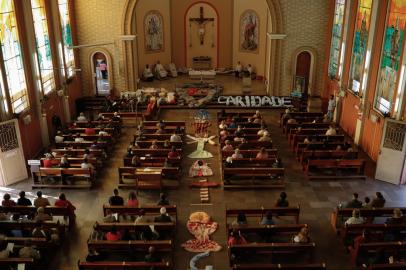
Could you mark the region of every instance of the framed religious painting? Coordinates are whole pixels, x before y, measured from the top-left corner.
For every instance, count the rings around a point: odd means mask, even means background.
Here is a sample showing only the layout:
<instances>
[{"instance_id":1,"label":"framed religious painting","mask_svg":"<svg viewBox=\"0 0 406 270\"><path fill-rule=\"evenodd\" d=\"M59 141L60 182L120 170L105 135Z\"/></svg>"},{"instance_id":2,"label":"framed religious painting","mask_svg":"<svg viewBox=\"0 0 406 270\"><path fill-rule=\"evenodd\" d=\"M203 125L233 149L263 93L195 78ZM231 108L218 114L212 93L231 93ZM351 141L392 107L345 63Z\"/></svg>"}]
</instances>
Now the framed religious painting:
<instances>
[{"instance_id":1,"label":"framed religious painting","mask_svg":"<svg viewBox=\"0 0 406 270\"><path fill-rule=\"evenodd\" d=\"M375 101L375 108L384 114L389 114L391 111L396 88L398 83L399 72L401 65L401 55L403 51L405 37L406 15L406 2L403 0L391 0L389 3L389 9L386 20L385 34L382 49Z\"/></svg>"},{"instance_id":2,"label":"framed religious painting","mask_svg":"<svg viewBox=\"0 0 406 270\"><path fill-rule=\"evenodd\" d=\"M302 76L295 76L294 81L294 87L293 91L296 92L304 93L305 92L306 78Z\"/></svg>"},{"instance_id":3,"label":"framed religious painting","mask_svg":"<svg viewBox=\"0 0 406 270\"><path fill-rule=\"evenodd\" d=\"M251 10L247 10L240 16L240 41L239 39L240 47L240 51L254 53L258 53L259 49L259 16L255 11Z\"/></svg>"},{"instance_id":4,"label":"framed religious painting","mask_svg":"<svg viewBox=\"0 0 406 270\"><path fill-rule=\"evenodd\" d=\"M164 51L164 23L163 18L160 12L154 10L147 13L144 18L144 25L145 49L146 53L156 53Z\"/></svg>"}]
</instances>

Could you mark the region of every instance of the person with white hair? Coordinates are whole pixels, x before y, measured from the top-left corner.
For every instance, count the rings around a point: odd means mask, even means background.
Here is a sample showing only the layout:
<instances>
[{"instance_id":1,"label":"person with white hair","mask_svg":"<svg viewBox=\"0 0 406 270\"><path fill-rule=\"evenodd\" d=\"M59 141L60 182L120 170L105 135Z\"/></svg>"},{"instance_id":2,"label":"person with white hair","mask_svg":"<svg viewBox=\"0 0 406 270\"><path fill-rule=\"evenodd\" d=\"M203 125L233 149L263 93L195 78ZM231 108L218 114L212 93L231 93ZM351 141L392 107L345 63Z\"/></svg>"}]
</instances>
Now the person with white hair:
<instances>
[{"instance_id":1,"label":"person with white hair","mask_svg":"<svg viewBox=\"0 0 406 270\"><path fill-rule=\"evenodd\" d=\"M172 134L170 138L170 142L182 142L182 138L177 134L175 133L173 134Z\"/></svg>"},{"instance_id":2,"label":"person with white hair","mask_svg":"<svg viewBox=\"0 0 406 270\"><path fill-rule=\"evenodd\" d=\"M55 143L61 143L65 140L64 139L63 135L61 131L57 131L57 133L55 137Z\"/></svg>"},{"instance_id":3,"label":"person with white hair","mask_svg":"<svg viewBox=\"0 0 406 270\"><path fill-rule=\"evenodd\" d=\"M171 217L167 214L167 211L165 207L161 207L160 210L160 215L156 217L155 216L154 222L172 222L172 221Z\"/></svg>"},{"instance_id":4,"label":"person with white hair","mask_svg":"<svg viewBox=\"0 0 406 270\"><path fill-rule=\"evenodd\" d=\"M77 118L77 121L87 121L87 119L82 111Z\"/></svg>"},{"instance_id":5,"label":"person with white hair","mask_svg":"<svg viewBox=\"0 0 406 270\"><path fill-rule=\"evenodd\" d=\"M257 140L260 142L271 142L272 140L268 131L265 131L262 136Z\"/></svg>"}]
</instances>

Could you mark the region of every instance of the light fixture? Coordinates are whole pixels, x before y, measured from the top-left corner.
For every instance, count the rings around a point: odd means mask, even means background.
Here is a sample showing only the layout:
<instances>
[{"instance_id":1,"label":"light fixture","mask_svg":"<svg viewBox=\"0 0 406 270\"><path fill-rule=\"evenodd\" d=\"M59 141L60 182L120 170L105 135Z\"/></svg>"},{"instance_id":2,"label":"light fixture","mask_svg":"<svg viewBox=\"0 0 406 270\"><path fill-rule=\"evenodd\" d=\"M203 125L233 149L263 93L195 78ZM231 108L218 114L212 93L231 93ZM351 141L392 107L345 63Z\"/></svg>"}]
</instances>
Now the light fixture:
<instances>
[{"instance_id":1,"label":"light fixture","mask_svg":"<svg viewBox=\"0 0 406 270\"><path fill-rule=\"evenodd\" d=\"M136 34L134 35L124 35L118 36L116 40L110 42L106 42L94 43L80 45L70 46L67 48L72 49L78 49L87 47L91 47L102 46L111 45L115 44L115 41L134 41L138 35Z\"/></svg>"},{"instance_id":2,"label":"light fixture","mask_svg":"<svg viewBox=\"0 0 406 270\"><path fill-rule=\"evenodd\" d=\"M285 34L279 34L267 32L267 35L269 38L279 40L284 39L288 36Z\"/></svg>"}]
</instances>

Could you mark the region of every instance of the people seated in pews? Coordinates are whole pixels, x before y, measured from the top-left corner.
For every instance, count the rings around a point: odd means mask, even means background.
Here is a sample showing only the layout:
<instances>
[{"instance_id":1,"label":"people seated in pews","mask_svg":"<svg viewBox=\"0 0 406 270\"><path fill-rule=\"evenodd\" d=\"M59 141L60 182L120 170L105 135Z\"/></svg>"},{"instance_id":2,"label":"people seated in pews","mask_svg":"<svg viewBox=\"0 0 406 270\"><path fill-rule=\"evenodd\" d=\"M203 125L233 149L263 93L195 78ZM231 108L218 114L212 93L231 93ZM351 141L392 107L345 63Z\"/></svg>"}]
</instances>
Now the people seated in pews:
<instances>
[{"instance_id":1,"label":"people seated in pews","mask_svg":"<svg viewBox=\"0 0 406 270\"><path fill-rule=\"evenodd\" d=\"M235 132L234 133L235 136L238 137L244 137L245 133L241 125L238 125L238 126Z\"/></svg>"},{"instance_id":2,"label":"people seated in pews","mask_svg":"<svg viewBox=\"0 0 406 270\"><path fill-rule=\"evenodd\" d=\"M233 129L237 128L237 126L236 122L237 122L235 118L231 118L233 119L228 123L228 127L229 129Z\"/></svg>"},{"instance_id":3,"label":"people seated in pews","mask_svg":"<svg viewBox=\"0 0 406 270\"><path fill-rule=\"evenodd\" d=\"M194 164L190 167L189 172L189 177L196 177L211 176L213 175L213 171L212 170L205 161L201 160L198 160L194 162Z\"/></svg>"},{"instance_id":4,"label":"people seated in pews","mask_svg":"<svg viewBox=\"0 0 406 270\"><path fill-rule=\"evenodd\" d=\"M110 209L106 209L106 214L103 218L103 222L106 223L114 223L119 221L116 218L116 216Z\"/></svg>"},{"instance_id":5,"label":"people seated in pews","mask_svg":"<svg viewBox=\"0 0 406 270\"><path fill-rule=\"evenodd\" d=\"M256 159L267 159L268 157L268 153L266 149L264 148L266 147L262 147L258 153L257 152Z\"/></svg>"},{"instance_id":6,"label":"people seated in pews","mask_svg":"<svg viewBox=\"0 0 406 270\"><path fill-rule=\"evenodd\" d=\"M393 216L387 219L385 223L388 224L400 224L404 223L404 219L402 213L402 212L399 208L395 208L393 211Z\"/></svg>"},{"instance_id":7,"label":"people seated in pews","mask_svg":"<svg viewBox=\"0 0 406 270\"><path fill-rule=\"evenodd\" d=\"M66 195L64 193L60 193L59 197L58 198L55 202L54 205L58 207L64 207L68 208L69 212L70 212L70 216L72 217L76 216L75 215L74 211L75 213L76 208L70 201L66 199Z\"/></svg>"},{"instance_id":8,"label":"people seated in pews","mask_svg":"<svg viewBox=\"0 0 406 270\"><path fill-rule=\"evenodd\" d=\"M272 168L283 168L283 166L282 159L280 158L276 158L275 162L272 164Z\"/></svg>"},{"instance_id":9,"label":"people seated in pews","mask_svg":"<svg viewBox=\"0 0 406 270\"><path fill-rule=\"evenodd\" d=\"M170 138L170 142L181 142L182 140L180 136L178 134L174 133L175 134L172 134Z\"/></svg>"},{"instance_id":10,"label":"people seated in pews","mask_svg":"<svg viewBox=\"0 0 406 270\"><path fill-rule=\"evenodd\" d=\"M280 195L277 201L276 202L275 206L278 207L289 207L289 203L287 199L287 193L283 191L280 194Z\"/></svg>"},{"instance_id":11,"label":"people seated in pews","mask_svg":"<svg viewBox=\"0 0 406 270\"><path fill-rule=\"evenodd\" d=\"M262 225L274 225L275 223L273 219L273 216L271 211L267 211L266 215L263 217L260 223Z\"/></svg>"},{"instance_id":12,"label":"people seated in pews","mask_svg":"<svg viewBox=\"0 0 406 270\"><path fill-rule=\"evenodd\" d=\"M149 65L150 64L146 64L146 65L143 72L142 78L144 81L151 82L154 80L154 76Z\"/></svg>"},{"instance_id":13,"label":"people seated in pews","mask_svg":"<svg viewBox=\"0 0 406 270\"><path fill-rule=\"evenodd\" d=\"M229 136L229 132L228 132L227 128L225 128L221 130L219 134L220 136L220 142L224 142L228 137Z\"/></svg>"},{"instance_id":14,"label":"people seated in pews","mask_svg":"<svg viewBox=\"0 0 406 270\"><path fill-rule=\"evenodd\" d=\"M160 215L154 218L154 222L172 222L172 219L171 218L167 212L167 211L165 207L161 207L160 210Z\"/></svg>"},{"instance_id":15,"label":"people seated in pews","mask_svg":"<svg viewBox=\"0 0 406 270\"><path fill-rule=\"evenodd\" d=\"M84 142L84 138L80 137L79 134L76 134L74 137L74 142L79 143L80 143Z\"/></svg>"},{"instance_id":16,"label":"people seated in pews","mask_svg":"<svg viewBox=\"0 0 406 270\"><path fill-rule=\"evenodd\" d=\"M328 130L326 131L325 135L329 136L333 136L337 135L336 129L335 129L334 125L330 125Z\"/></svg>"},{"instance_id":17,"label":"people seated in pews","mask_svg":"<svg viewBox=\"0 0 406 270\"><path fill-rule=\"evenodd\" d=\"M99 113L96 119L96 121L101 121L105 119L103 114L101 113Z\"/></svg>"},{"instance_id":18,"label":"people seated in pews","mask_svg":"<svg viewBox=\"0 0 406 270\"><path fill-rule=\"evenodd\" d=\"M291 118L289 119L288 119L286 123L289 124L297 124L297 122L295 118Z\"/></svg>"},{"instance_id":19,"label":"people seated in pews","mask_svg":"<svg viewBox=\"0 0 406 270\"><path fill-rule=\"evenodd\" d=\"M100 130L98 134L100 136L108 136L109 135L108 132L105 131L104 127L100 128Z\"/></svg>"},{"instance_id":20,"label":"people seated in pews","mask_svg":"<svg viewBox=\"0 0 406 270\"><path fill-rule=\"evenodd\" d=\"M262 136L257 140L260 142L272 142L272 140L268 131L264 132Z\"/></svg>"},{"instance_id":21,"label":"people seated in pews","mask_svg":"<svg viewBox=\"0 0 406 270\"><path fill-rule=\"evenodd\" d=\"M157 78L159 79L163 79L167 77L168 73L160 62L159 60L158 60L155 66L155 73Z\"/></svg>"},{"instance_id":22,"label":"people seated in pews","mask_svg":"<svg viewBox=\"0 0 406 270\"><path fill-rule=\"evenodd\" d=\"M254 119L262 119L262 116L259 110L256 110L255 114L251 117Z\"/></svg>"},{"instance_id":23,"label":"people seated in pews","mask_svg":"<svg viewBox=\"0 0 406 270\"><path fill-rule=\"evenodd\" d=\"M370 203L370 199L367 195L364 199L364 202L362 204L362 208L371 208Z\"/></svg>"},{"instance_id":24,"label":"people seated in pews","mask_svg":"<svg viewBox=\"0 0 406 270\"><path fill-rule=\"evenodd\" d=\"M35 249L32 245L30 240L26 240L24 243L24 245L19 251L19 257L22 258L31 258L35 260L36 261L38 261L41 257L39 250Z\"/></svg>"},{"instance_id":25,"label":"people seated in pews","mask_svg":"<svg viewBox=\"0 0 406 270\"><path fill-rule=\"evenodd\" d=\"M113 191L113 197L112 195L109 199L109 204L112 206L123 206L124 204L124 200L119 194L119 192L117 188L116 187Z\"/></svg>"},{"instance_id":26,"label":"people seated in pews","mask_svg":"<svg viewBox=\"0 0 406 270\"><path fill-rule=\"evenodd\" d=\"M352 147L352 144L350 142L346 141L345 143L344 141L344 144L342 148L344 151L352 152L354 151Z\"/></svg>"},{"instance_id":27,"label":"people seated in pews","mask_svg":"<svg viewBox=\"0 0 406 270\"><path fill-rule=\"evenodd\" d=\"M82 165L80 165L82 169L89 169L93 170L94 168L92 164L88 162L89 161L85 158L81 164Z\"/></svg>"},{"instance_id":28,"label":"people seated in pews","mask_svg":"<svg viewBox=\"0 0 406 270\"><path fill-rule=\"evenodd\" d=\"M84 133L87 135L94 135L96 134L96 130L92 127L86 127Z\"/></svg>"},{"instance_id":29,"label":"people seated in pews","mask_svg":"<svg viewBox=\"0 0 406 270\"><path fill-rule=\"evenodd\" d=\"M144 226L140 235L140 240L147 241L157 240L159 238L159 234L149 226Z\"/></svg>"},{"instance_id":30,"label":"people seated in pews","mask_svg":"<svg viewBox=\"0 0 406 270\"><path fill-rule=\"evenodd\" d=\"M169 140L165 140L163 144L163 148L166 149L172 148L172 146Z\"/></svg>"},{"instance_id":31,"label":"people seated in pews","mask_svg":"<svg viewBox=\"0 0 406 270\"><path fill-rule=\"evenodd\" d=\"M157 205L162 206L166 206L170 204L168 198L167 200L167 195L166 197L165 193L160 193L160 198L158 202L157 201Z\"/></svg>"},{"instance_id":32,"label":"people seated in pews","mask_svg":"<svg viewBox=\"0 0 406 270\"><path fill-rule=\"evenodd\" d=\"M158 128L155 132L155 134L165 134L165 130L162 128Z\"/></svg>"},{"instance_id":33,"label":"people seated in pews","mask_svg":"<svg viewBox=\"0 0 406 270\"><path fill-rule=\"evenodd\" d=\"M145 214L145 210L143 209L142 208L139 212L139 213L134 222L136 224L144 223L148 223L149 221Z\"/></svg>"},{"instance_id":34,"label":"people seated in pews","mask_svg":"<svg viewBox=\"0 0 406 270\"><path fill-rule=\"evenodd\" d=\"M303 142L303 143L308 144L310 143L310 139L309 136L306 136Z\"/></svg>"},{"instance_id":35,"label":"people seated in pews","mask_svg":"<svg viewBox=\"0 0 406 270\"><path fill-rule=\"evenodd\" d=\"M7 249L7 242L2 240L0 240L0 259L5 259L10 257L10 251L11 250Z\"/></svg>"},{"instance_id":36,"label":"people seated in pews","mask_svg":"<svg viewBox=\"0 0 406 270\"><path fill-rule=\"evenodd\" d=\"M241 231L233 230L230 233L229 237L227 242L228 246L240 245L241 244L246 244L248 243L246 239L242 236Z\"/></svg>"},{"instance_id":37,"label":"people seated in pews","mask_svg":"<svg viewBox=\"0 0 406 270\"><path fill-rule=\"evenodd\" d=\"M222 151L232 151L234 150L232 145L230 141L228 139L227 141L226 139L225 144L222 149Z\"/></svg>"},{"instance_id":38,"label":"people seated in pews","mask_svg":"<svg viewBox=\"0 0 406 270\"><path fill-rule=\"evenodd\" d=\"M221 130L227 128L228 127L225 121L226 120L222 120L219 125L219 129Z\"/></svg>"},{"instance_id":39,"label":"people seated in pews","mask_svg":"<svg viewBox=\"0 0 406 270\"><path fill-rule=\"evenodd\" d=\"M346 208L361 208L362 206L362 202L358 200L358 195L359 197L358 193L353 193L352 200L351 200L345 204L347 205L343 206Z\"/></svg>"},{"instance_id":40,"label":"people seated in pews","mask_svg":"<svg viewBox=\"0 0 406 270\"><path fill-rule=\"evenodd\" d=\"M238 61L234 71L235 75L235 77L240 78L242 77L243 67L240 61Z\"/></svg>"},{"instance_id":41,"label":"people seated in pews","mask_svg":"<svg viewBox=\"0 0 406 270\"><path fill-rule=\"evenodd\" d=\"M25 197L25 191L20 191L19 195L19 199L17 201L17 205L20 206L31 206L32 204L32 203L29 199Z\"/></svg>"},{"instance_id":42,"label":"people seated in pews","mask_svg":"<svg viewBox=\"0 0 406 270\"><path fill-rule=\"evenodd\" d=\"M299 232L299 233L292 238L292 242L297 243L308 243L310 242L309 231L308 227L303 227Z\"/></svg>"},{"instance_id":43,"label":"people seated in pews","mask_svg":"<svg viewBox=\"0 0 406 270\"><path fill-rule=\"evenodd\" d=\"M243 158L243 155L241 154L239 149L237 147L234 151L233 155L231 156L233 160L234 159L239 159Z\"/></svg>"},{"instance_id":44,"label":"people seated in pews","mask_svg":"<svg viewBox=\"0 0 406 270\"><path fill-rule=\"evenodd\" d=\"M39 222L43 221L52 220L52 217L48 214L45 213L45 211L44 207L38 207L36 215L34 219L36 222L41 221Z\"/></svg>"},{"instance_id":45,"label":"people seated in pews","mask_svg":"<svg viewBox=\"0 0 406 270\"><path fill-rule=\"evenodd\" d=\"M131 164L133 167L137 167L141 166L141 163L139 157L137 155L133 155L131 160Z\"/></svg>"},{"instance_id":46,"label":"people seated in pews","mask_svg":"<svg viewBox=\"0 0 406 270\"><path fill-rule=\"evenodd\" d=\"M113 225L110 230L110 231L107 232L105 236L107 241L117 241L121 240L123 235L122 235L121 231L118 231L116 227L116 226Z\"/></svg>"},{"instance_id":47,"label":"people seated in pews","mask_svg":"<svg viewBox=\"0 0 406 270\"><path fill-rule=\"evenodd\" d=\"M153 263L156 262L160 262L161 260L156 256L155 249L153 246L151 246L148 248L148 252L145 256L144 261L147 262Z\"/></svg>"},{"instance_id":48,"label":"people seated in pews","mask_svg":"<svg viewBox=\"0 0 406 270\"><path fill-rule=\"evenodd\" d=\"M37 191L37 197L34 201L34 205L36 208L49 206L50 204L50 203L48 199L43 197L42 191Z\"/></svg>"},{"instance_id":49,"label":"people seated in pews","mask_svg":"<svg viewBox=\"0 0 406 270\"><path fill-rule=\"evenodd\" d=\"M362 224L366 221L360 216L360 212L359 209L354 209L352 213L352 217L351 217L345 221L346 226L347 225L358 224Z\"/></svg>"},{"instance_id":50,"label":"people seated in pews","mask_svg":"<svg viewBox=\"0 0 406 270\"><path fill-rule=\"evenodd\" d=\"M157 144L157 141L155 140L154 139L151 143L150 147L148 148L151 149L158 149L159 148Z\"/></svg>"},{"instance_id":51,"label":"people seated in pews","mask_svg":"<svg viewBox=\"0 0 406 270\"><path fill-rule=\"evenodd\" d=\"M15 206L17 205L15 201L11 199L11 198L10 194L6 193L3 195L2 206L7 207Z\"/></svg>"},{"instance_id":52,"label":"people seated in pews","mask_svg":"<svg viewBox=\"0 0 406 270\"><path fill-rule=\"evenodd\" d=\"M246 139L244 138L242 138L240 144L238 146L239 149L242 150L246 150L250 149L250 147Z\"/></svg>"},{"instance_id":53,"label":"people seated in pews","mask_svg":"<svg viewBox=\"0 0 406 270\"><path fill-rule=\"evenodd\" d=\"M258 137L259 136L264 136L262 135L266 132L269 132L267 127L265 126L261 126L260 130L257 132Z\"/></svg>"},{"instance_id":54,"label":"people seated in pews","mask_svg":"<svg viewBox=\"0 0 406 270\"><path fill-rule=\"evenodd\" d=\"M61 131L57 131L57 133L54 139L55 141L55 143L61 143L65 140L64 139L63 135Z\"/></svg>"},{"instance_id":55,"label":"people seated in pews","mask_svg":"<svg viewBox=\"0 0 406 270\"><path fill-rule=\"evenodd\" d=\"M87 121L87 118L85 116L83 112L81 112L77 118L77 121L83 121L81 122Z\"/></svg>"},{"instance_id":56,"label":"people seated in pews","mask_svg":"<svg viewBox=\"0 0 406 270\"><path fill-rule=\"evenodd\" d=\"M127 202L127 206L132 207L139 207L139 202L135 193L136 192L131 191L129 194L129 196Z\"/></svg>"},{"instance_id":57,"label":"people seated in pews","mask_svg":"<svg viewBox=\"0 0 406 270\"><path fill-rule=\"evenodd\" d=\"M371 203L371 207L376 208L380 208L384 207L386 201L383 196L381 192L376 192L375 197L372 201Z\"/></svg>"},{"instance_id":58,"label":"people seated in pews","mask_svg":"<svg viewBox=\"0 0 406 270\"><path fill-rule=\"evenodd\" d=\"M57 165L57 161L55 160L51 154L46 154L46 157L44 161L43 162L43 166L46 168L50 168L56 165Z\"/></svg>"},{"instance_id":59,"label":"people seated in pews","mask_svg":"<svg viewBox=\"0 0 406 270\"><path fill-rule=\"evenodd\" d=\"M64 154L61 158L59 165L60 168L69 168L70 166L70 162L69 164L68 158L66 154Z\"/></svg>"},{"instance_id":60,"label":"people seated in pews","mask_svg":"<svg viewBox=\"0 0 406 270\"><path fill-rule=\"evenodd\" d=\"M244 138L239 136L235 136L234 138L234 142L242 142Z\"/></svg>"},{"instance_id":61,"label":"people seated in pews","mask_svg":"<svg viewBox=\"0 0 406 270\"><path fill-rule=\"evenodd\" d=\"M232 223L232 225L236 226L237 225L247 225L248 223L246 216L244 213L238 213L236 220L235 219Z\"/></svg>"}]
</instances>

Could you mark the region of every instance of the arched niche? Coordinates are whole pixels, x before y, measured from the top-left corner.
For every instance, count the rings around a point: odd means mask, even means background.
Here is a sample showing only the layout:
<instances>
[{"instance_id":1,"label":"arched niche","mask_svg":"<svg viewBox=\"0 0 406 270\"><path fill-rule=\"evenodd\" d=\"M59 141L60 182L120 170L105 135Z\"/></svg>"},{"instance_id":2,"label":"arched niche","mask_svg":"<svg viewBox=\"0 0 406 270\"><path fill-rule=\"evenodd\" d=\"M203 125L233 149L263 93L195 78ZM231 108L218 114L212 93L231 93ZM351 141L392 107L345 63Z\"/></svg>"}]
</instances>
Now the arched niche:
<instances>
[{"instance_id":1,"label":"arched niche","mask_svg":"<svg viewBox=\"0 0 406 270\"><path fill-rule=\"evenodd\" d=\"M97 96L104 96L109 95L113 93L114 86L113 75L113 64L112 59L110 53L106 49L100 48L95 48L89 52L88 58L90 62L91 69L92 83L93 94Z\"/></svg>"},{"instance_id":2,"label":"arched niche","mask_svg":"<svg viewBox=\"0 0 406 270\"><path fill-rule=\"evenodd\" d=\"M292 69L293 75L291 89L295 89L295 82L296 76L304 76L306 72L307 78L306 84L308 96L314 96L317 91L315 88L316 80L316 75L315 73L316 69L317 57L317 53L315 49L311 47L308 47L300 47L295 50L292 55ZM308 67L298 66L299 65L308 65Z\"/></svg>"},{"instance_id":3,"label":"arched niche","mask_svg":"<svg viewBox=\"0 0 406 270\"><path fill-rule=\"evenodd\" d=\"M138 73L137 56L135 52L137 51L137 42L122 42L122 53L120 61L123 73L121 73L121 67L119 73L125 76L126 89L132 90L137 88ZM281 91L279 88L281 80L281 73L280 68L282 60L282 40L272 39L270 47L271 48L270 57L270 72L269 81L270 95L279 95ZM123 11L124 13L122 17L122 35L132 35L136 34L136 30L134 26L134 14L136 5L139 0L126 0ZM284 34L283 27L282 11L281 9L280 0L266 0L269 8L271 23L271 33L280 34Z\"/></svg>"}]
</instances>

